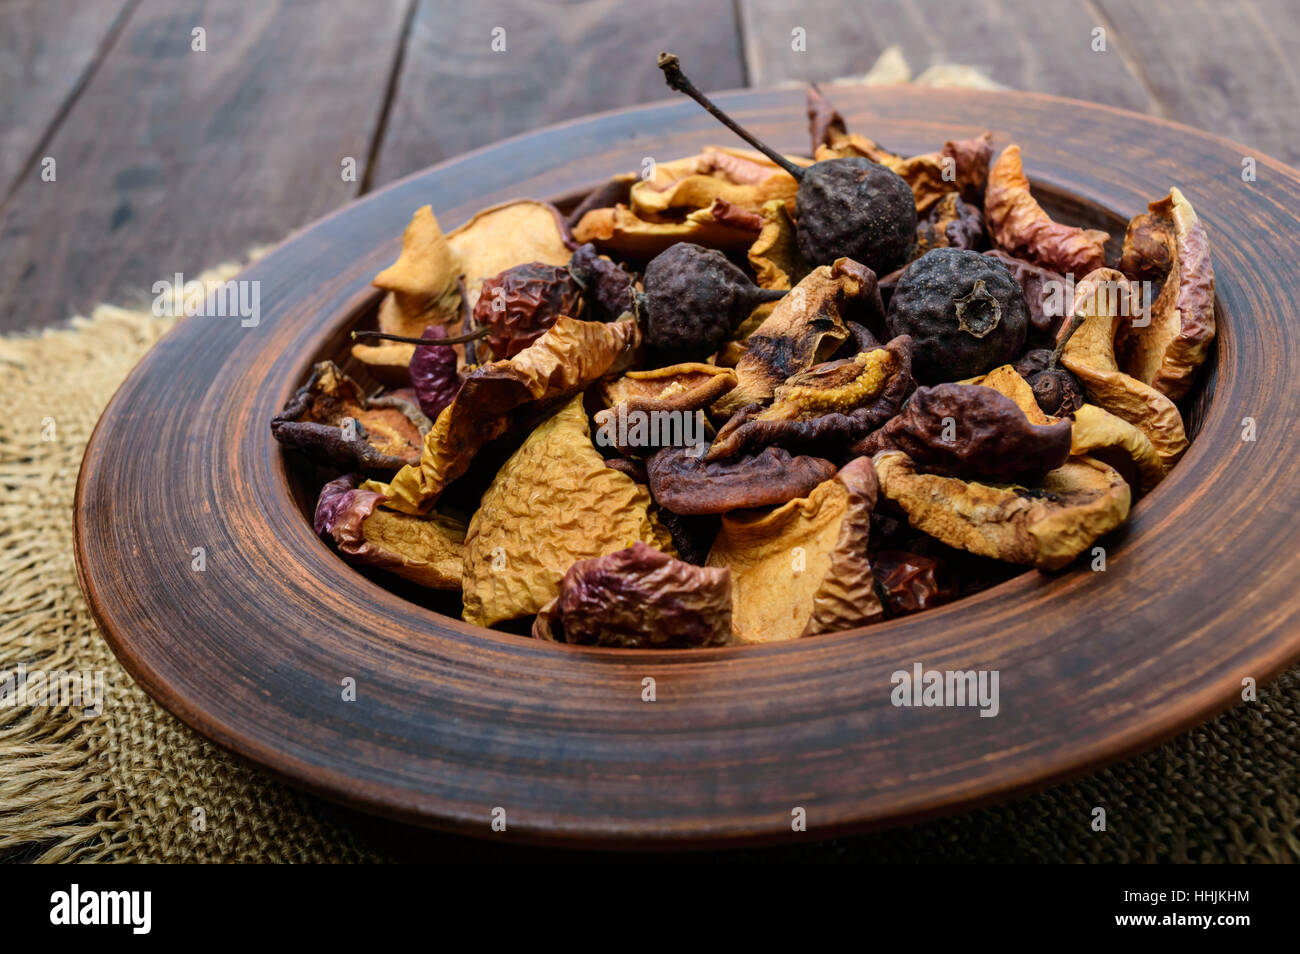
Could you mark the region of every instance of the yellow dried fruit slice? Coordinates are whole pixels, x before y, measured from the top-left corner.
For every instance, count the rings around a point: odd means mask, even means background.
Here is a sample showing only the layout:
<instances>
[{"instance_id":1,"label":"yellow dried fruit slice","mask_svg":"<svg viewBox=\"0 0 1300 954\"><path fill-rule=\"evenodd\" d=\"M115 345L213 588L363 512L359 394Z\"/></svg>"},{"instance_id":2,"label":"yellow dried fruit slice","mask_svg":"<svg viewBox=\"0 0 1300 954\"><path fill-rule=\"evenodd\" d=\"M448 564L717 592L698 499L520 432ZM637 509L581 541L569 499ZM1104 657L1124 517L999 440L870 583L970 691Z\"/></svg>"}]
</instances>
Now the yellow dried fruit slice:
<instances>
[{"instance_id":1,"label":"yellow dried fruit slice","mask_svg":"<svg viewBox=\"0 0 1300 954\"><path fill-rule=\"evenodd\" d=\"M728 567L731 571L733 600L733 643L746 644L777 642L865 625L883 618L883 609L876 594L867 549L871 513L875 506L877 483L869 461L859 458L849 463L833 478L817 486L810 495L769 510L735 511L722 517L721 529L705 564L711 567Z\"/></svg>"},{"instance_id":2,"label":"yellow dried fruit slice","mask_svg":"<svg viewBox=\"0 0 1300 954\"><path fill-rule=\"evenodd\" d=\"M651 514L649 490L608 466L593 445L580 395L538 427L503 465L484 494L467 532L462 573L464 620L486 626L536 613L557 596L563 575L577 561L613 553L641 541L675 557L670 536Z\"/></svg>"}]
</instances>

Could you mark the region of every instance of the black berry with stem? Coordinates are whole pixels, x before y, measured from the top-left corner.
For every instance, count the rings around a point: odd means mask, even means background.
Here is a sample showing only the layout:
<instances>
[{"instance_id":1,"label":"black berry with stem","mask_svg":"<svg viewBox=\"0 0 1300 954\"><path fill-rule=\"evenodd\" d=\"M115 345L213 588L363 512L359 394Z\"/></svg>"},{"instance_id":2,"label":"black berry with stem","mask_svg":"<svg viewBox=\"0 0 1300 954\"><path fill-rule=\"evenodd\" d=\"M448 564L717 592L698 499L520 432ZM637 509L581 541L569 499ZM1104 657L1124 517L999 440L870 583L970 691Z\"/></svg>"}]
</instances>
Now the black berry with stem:
<instances>
[{"instance_id":1,"label":"black berry with stem","mask_svg":"<svg viewBox=\"0 0 1300 954\"><path fill-rule=\"evenodd\" d=\"M842 257L853 259L883 276L903 263L915 239L917 218L914 197L908 184L890 169L863 157L848 157L823 160L801 168L757 139L713 104L682 72L676 55L661 52L657 62L671 88L695 99L704 109L794 177L799 183L797 198L797 243L805 260L814 265L827 265Z\"/></svg>"}]
</instances>

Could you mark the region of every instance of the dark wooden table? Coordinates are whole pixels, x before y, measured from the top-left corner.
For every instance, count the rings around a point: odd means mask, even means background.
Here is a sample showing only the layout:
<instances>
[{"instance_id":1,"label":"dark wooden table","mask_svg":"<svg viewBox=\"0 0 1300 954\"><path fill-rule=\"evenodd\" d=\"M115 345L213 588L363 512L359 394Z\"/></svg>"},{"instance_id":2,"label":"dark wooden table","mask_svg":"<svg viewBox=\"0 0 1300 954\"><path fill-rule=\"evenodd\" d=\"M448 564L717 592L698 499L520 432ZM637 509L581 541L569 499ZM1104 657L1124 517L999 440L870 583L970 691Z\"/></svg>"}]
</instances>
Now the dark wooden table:
<instances>
[{"instance_id":1,"label":"dark wooden table","mask_svg":"<svg viewBox=\"0 0 1300 954\"><path fill-rule=\"evenodd\" d=\"M898 44L916 73L939 62L971 64L1007 87L1041 91L1145 111L1217 132L1294 165L1300 163L1300 68L1287 52L1300 49L1300 11L1293 0L666 0L631 4L619 0L477 0L471 4L416 0L0 0L0 333L52 325L102 302L145 302L155 279L235 259L398 177L494 140L579 115L668 97L654 59L661 48L677 52L700 87L716 89L861 75L889 45ZM341 820L399 854L473 858L531 855L435 835L421 836L340 809ZM837 848L812 848L809 857L835 857Z\"/></svg>"},{"instance_id":2,"label":"dark wooden table","mask_svg":"<svg viewBox=\"0 0 1300 954\"><path fill-rule=\"evenodd\" d=\"M654 58L661 48L677 52L701 87L719 89L862 74L890 44L899 44L916 73L936 62L971 63L1002 84L1148 111L1223 134L1290 163L1300 160L1300 65L1286 52L1300 49L1300 17L1294 0L755 0L659 0L631 5L615 0L477 0L472 4L433 0L220 0L0 0L0 332L50 325L103 301L144 301L154 280L178 271L190 275L282 236L372 188L482 144L570 117L667 97ZM202 28L205 51L195 51L194 29ZM348 158L355 160L355 179L342 175ZM1094 50L1098 29L1105 31L1105 51Z\"/></svg>"}]
</instances>

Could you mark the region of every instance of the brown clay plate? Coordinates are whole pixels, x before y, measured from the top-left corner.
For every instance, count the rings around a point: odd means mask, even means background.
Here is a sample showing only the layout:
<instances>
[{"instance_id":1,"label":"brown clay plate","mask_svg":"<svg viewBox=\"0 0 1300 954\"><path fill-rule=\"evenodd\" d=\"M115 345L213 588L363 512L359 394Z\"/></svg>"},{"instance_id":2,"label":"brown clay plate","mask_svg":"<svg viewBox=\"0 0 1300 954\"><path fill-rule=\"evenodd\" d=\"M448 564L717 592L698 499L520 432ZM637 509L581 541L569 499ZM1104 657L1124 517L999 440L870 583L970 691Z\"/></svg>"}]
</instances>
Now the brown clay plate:
<instances>
[{"instance_id":1,"label":"brown clay plate","mask_svg":"<svg viewBox=\"0 0 1300 954\"><path fill-rule=\"evenodd\" d=\"M1220 323L1215 357L1189 413L1196 436L1188 454L1108 542L1107 570L1024 575L946 608L860 630L767 647L660 652L571 648L473 628L387 589L346 565L311 532L294 467L271 439L267 423L318 357L341 353L347 331L375 300L367 280L396 256L403 228L415 207L431 202L448 230L481 207L513 197L568 197L610 174L733 140L692 104L678 101L597 116L500 143L393 184L298 233L241 276L261 283L261 323L251 329L230 318L187 319L151 352L117 393L94 432L79 478L76 521L77 570L95 618L130 674L194 729L292 783L361 809L470 834L488 836L494 807L506 809L507 837L588 846L671 847L790 837L792 810L803 807L813 838L916 819L1029 790L1150 746L1238 701L1244 677L1263 682L1300 657L1297 586L1299 385L1286 360L1300 356L1296 255L1300 174L1243 146L1150 117L1041 95L847 87L828 90L853 127L906 154L992 128L999 146L1018 141L1043 204L1077 224L1100 223L1121 236L1124 221L1176 183L1194 204L1212 237ZM918 663L929 669L999 671L1001 714L982 719L975 708L894 708L890 674ZM785 151L807 151L801 90L731 93L720 100L757 133ZM356 702L341 702L342 680L356 679ZM206 548L206 571L192 571L191 550ZM1256 158L1256 181L1242 181L1243 157ZM656 679L656 702L641 701L644 678ZM1255 419L1256 441L1243 441L1244 417Z\"/></svg>"}]
</instances>

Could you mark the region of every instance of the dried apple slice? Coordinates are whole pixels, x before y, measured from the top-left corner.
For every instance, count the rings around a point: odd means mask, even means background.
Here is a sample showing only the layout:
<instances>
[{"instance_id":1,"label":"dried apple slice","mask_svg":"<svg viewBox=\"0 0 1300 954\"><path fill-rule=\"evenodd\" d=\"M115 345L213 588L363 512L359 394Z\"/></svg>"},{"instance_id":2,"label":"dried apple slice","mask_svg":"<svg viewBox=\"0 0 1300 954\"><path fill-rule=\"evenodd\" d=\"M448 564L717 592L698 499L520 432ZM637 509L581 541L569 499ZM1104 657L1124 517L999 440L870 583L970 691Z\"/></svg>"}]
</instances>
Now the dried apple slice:
<instances>
[{"instance_id":1,"label":"dried apple slice","mask_svg":"<svg viewBox=\"0 0 1300 954\"><path fill-rule=\"evenodd\" d=\"M652 176L634 183L630 192L630 208L641 218L650 218L669 213L709 209L717 199L751 213L759 213L765 203L776 200L793 207L799 185L791 175L761 153L722 147L707 147L702 154L655 165ZM791 159L798 164L807 164L807 160Z\"/></svg>"},{"instance_id":2,"label":"dried apple slice","mask_svg":"<svg viewBox=\"0 0 1300 954\"><path fill-rule=\"evenodd\" d=\"M1183 455L1188 445L1179 409L1166 395L1120 370L1116 361L1114 342L1125 313L1132 314L1131 302L1127 300L1128 279L1115 269L1098 269L1085 277L1076 288L1071 314L1083 318L1082 323L1067 341L1060 360L1078 379L1092 402L1140 429L1153 445L1166 471Z\"/></svg>"},{"instance_id":3,"label":"dried apple slice","mask_svg":"<svg viewBox=\"0 0 1300 954\"><path fill-rule=\"evenodd\" d=\"M575 561L602 556L642 541L672 555L671 537L650 513L650 492L619 471L609 467L592 444L581 396L576 396L535 430L503 465L484 494L467 532L462 574L465 621L486 626L536 613L559 594L561 580Z\"/></svg>"},{"instance_id":4,"label":"dried apple slice","mask_svg":"<svg viewBox=\"0 0 1300 954\"><path fill-rule=\"evenodd\" d=\"M715 218L712 207L694 211L682 219L661 217L641 218L622 204L611 208L593 209L585 214L574 229L575 240L582 243L592 242L601 249L623 259L647 261L677 243L687 242L725 251L741 251L751 246L760 230L747 219L739 221Z\"/></svg>"},{"instance_id":5,"label":"dried apple slice","mask_svg":"<svg viewBox=\"0 0 1300 954\"><path fill-rule=\"evenodd\" d=\"M1214 312L1214 280L1209 239L1193 208L1176 187L1164 198L1150 203L1148 213L1135 217L1129 224L1119 269L1132 279L1161 282L1160 291L1150 307L1149 324L1142 328L1132 323L1123 331L1124 368L1129 374L1176 401L1187 394L1197 368L1204 362L1216 332Z\"/></svg>"},{"instance_id":6,"label":"dried apple slice","mask_svg":"<svg viewBox=\"0 0 1300 954\"><path fill-rule=\"evenodd\" d=\"M1135 493L1142 494L1148 492L1162 480L1165 474L1165 468L1153 444L1142 430L1101 408L1090 404L1085 404L1074 411L1071 454L1075 456L1086 455L1104 461L1117 469L1131 484Z\"/></svg>"},{"instance_id":7,"label":"dried apple slice","mask_svg":"<svg viewBox=\"0 0 1300 954\"><path fill-rule=\"evenodd\" d=\"M820 484L808 495L767 511L741 511L724 515L719 533L705 565L731 568L733 595L733 641L742 644L777 642L865 625L883 618L884 611L876 592L867 550L871 514L876 502L877 482L869 460L859 458L846 465L835 477Z\"/></svg>"},{"instance_id":8,"label":"dried apple slice","mask_svg":"<svg viewBox=\"0 0 1300 954\"><path fill-rule=\"evenodd\" d=\"M1127 518L1131 500L1129 485L1112 467L1088 457L1073 457L1031 488L1010 484L992 484L918 472L915 463L902 451L884 451L873 459L882 494L904 510L912 526L946 544L978 555L1050 570L1063 568L1101 536L1118 526Z\"/></svg>"},{"instance_id":9,"label":"dried apple slice","mask_svg":"<svg viewBox=\"0 0 1300 954\"><path fill-rule=\"evenodd\" d=\"M366 487L386 495L385 507L412 513L424 513L433 504L446 486L465 472L478 450L507 431L514 413L525 405L566 398L588 387L634 350L640 338L635 321L600 323L562 317L535 342L511 358L481 366L466 376L453 402L442 411L424 439L418 463L402 468L387 485L370 482Z\"/></svg>"},{"instance_id":10,"label":"dried apple slice","mask_svg":"<svg viewBox=\"0 0 1300 954\"><path fill-rule=\"evenodd\" d=\"M1084 274L1105 265L1105 244L1109 237L1106 232L1069 226L1054 222L1032 196L1029 181L1023 170L1019 146L1011 145L1004 150L990 169L985 196L985 217L991 236L1002 249L1035 264L1061 273Z\"/></svg>"}]
</instances>

